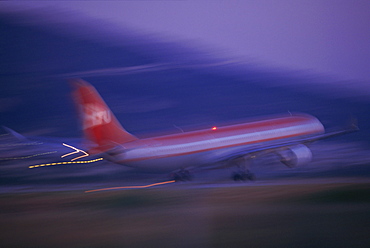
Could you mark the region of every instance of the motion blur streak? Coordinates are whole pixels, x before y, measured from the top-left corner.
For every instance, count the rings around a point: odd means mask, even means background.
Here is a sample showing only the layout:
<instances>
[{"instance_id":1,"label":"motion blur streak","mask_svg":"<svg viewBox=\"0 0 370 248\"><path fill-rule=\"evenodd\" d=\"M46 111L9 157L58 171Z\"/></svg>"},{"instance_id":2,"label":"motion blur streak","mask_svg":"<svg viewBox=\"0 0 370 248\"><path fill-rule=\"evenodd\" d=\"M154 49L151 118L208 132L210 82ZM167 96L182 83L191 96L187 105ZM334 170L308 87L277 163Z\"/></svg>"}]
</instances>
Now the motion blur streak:
<instances>
[{"instance_id":1,"label":"motion blur streak","mask_svg":"<svg viewBox=\"0 0 370 248\"><path fill-rule=\"evenodd\" d=\"M67 156L81 152L85 154L83 155L82 155L73 159L70 160L72 161L77 160L77 159L89 156L90 155L86 152L82 150L67 144L63 143L62 142L63 146L64 146L68 147L75 150L75 151L61 156L61 158L63 158Z\"/></svg>"},{"instance_id":2,"label":"motion blur streak","mask_svg":"<svg viewBox=\"0 0 370 248\"><path fill-rule=\"evenodd\" d=\"M48 152L36 154L27 156L19 157L12 157L4 158L0 158L0 160L12 160L27 159L35 157L54 153L58 152L56 151L51 151L53 152Z\"/></svg>"},{"instance_id":3,"label":"motion blur streak","mask_svg":"<svg viewBox=\"0 0 370 248\"><path fill-rule=\"evenodd\" d=\"M175 180L171 180L169 181L161 182L147 185L139 186L130 186L116 187L106 188L91 190L85 191L85 193L95 192L102 191L114 190L123 189L134 189L147 188L155 186L167 184L176 182Z\"/></svg>"},{"instance_id":4,"label":"motion blur streak","mask_svg":"<svg viewBox=\"0 0 370 248\"><path fill-rule=\"evenodd\" d=\"M81 71L56 75L57 77L66 78L86 77L105 76L109 75L113 76L122 75L134 74L138 73L160 71L178 69L182 68L183 69L211 68L214 67L230 65L234 65L241 62L237 60L224 60L220 62L208 63L189 64L171 63L162 63L146 64L138 66L134 66L118 67L101 69L85 71Z\"/></svg>"},{"instance_id":5,"label":"motion blur streak","mask_svg":"<svg viewBox=\"0 0 370 248\"><path fill-rule=\"evenodd\" d=\"M18 143L4 144L0 144L0 147L8 147L23 146L30 146L37 145L41 145L44 143L40 142L32 142L28 143Z\"/></svg>"},{"instance_id":6,"label":"motion blur streak","mask_svg":"<svg viewBox=\"0 0 370 248\"><path fill-rule=\"evenodd\" d=\"M97 159L85 161L66 162L58 162L45 164L41 164L37 165L29 166L30 169L35 168L47 166L57 165L68 164L82 163L81 164L91 163L103 160L103 158L99 158Z\"/></svg>"}]
</instances>

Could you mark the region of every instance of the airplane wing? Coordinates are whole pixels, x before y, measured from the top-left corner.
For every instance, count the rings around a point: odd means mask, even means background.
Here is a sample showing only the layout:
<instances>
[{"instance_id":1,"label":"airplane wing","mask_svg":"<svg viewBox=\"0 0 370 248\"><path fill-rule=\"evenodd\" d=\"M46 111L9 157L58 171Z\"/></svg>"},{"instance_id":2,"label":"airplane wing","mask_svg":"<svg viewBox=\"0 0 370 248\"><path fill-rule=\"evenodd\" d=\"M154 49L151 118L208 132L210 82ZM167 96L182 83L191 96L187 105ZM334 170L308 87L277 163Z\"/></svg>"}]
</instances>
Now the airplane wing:
<instances>
[{"instance_id":1,"label":"airplane wing","mask_svg":"<svg viewBox=\"0 0 370 248\"><path fill-rule=\"evenodd\" d=\"M6 130L8 133L9 134L13 137L18 141L23 142L29 142L29 140L25 137L17 132L5 126L2 126L4 130Z\"/></svg>"}]
</instances>

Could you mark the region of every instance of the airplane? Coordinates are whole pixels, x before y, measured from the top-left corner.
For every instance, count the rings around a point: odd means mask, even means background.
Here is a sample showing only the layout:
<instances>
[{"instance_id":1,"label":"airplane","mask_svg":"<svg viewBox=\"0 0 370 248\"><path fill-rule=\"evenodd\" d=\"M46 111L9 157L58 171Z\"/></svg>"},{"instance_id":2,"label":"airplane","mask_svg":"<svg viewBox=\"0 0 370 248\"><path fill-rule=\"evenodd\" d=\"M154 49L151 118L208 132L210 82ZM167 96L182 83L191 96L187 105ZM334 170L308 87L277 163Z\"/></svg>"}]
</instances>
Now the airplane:
<instances>
[{"instance_id":1,"label":"airplane","mask_svg":"<svg viewBox=\"0 0 370 248\"><path fill-rule=\"evenodd\" d=\"M312 153L307 145L318 140L359 130L354 123L348 128L332 132L325 132L324 126L316 117L306 114L290 114L286 116L278 116L270 118L264 118L254 121L194 131L140 139L130 133L123 128L95 88L87 82L81 79L70 79L70 83L74 86L73 99L78 107L85 138L93 145L89 150L89 154L99 154L111 162L144 170L170 173L171 180L184 181L191 179L190 170L237 166L238 170L231 176L235 181L255 180L255 175L249 171L248 166L250 160L258 156L262 156L268 153L275 153L282 163L289 167L303 166L311 161Z\"/></svg>"}]
</instances>

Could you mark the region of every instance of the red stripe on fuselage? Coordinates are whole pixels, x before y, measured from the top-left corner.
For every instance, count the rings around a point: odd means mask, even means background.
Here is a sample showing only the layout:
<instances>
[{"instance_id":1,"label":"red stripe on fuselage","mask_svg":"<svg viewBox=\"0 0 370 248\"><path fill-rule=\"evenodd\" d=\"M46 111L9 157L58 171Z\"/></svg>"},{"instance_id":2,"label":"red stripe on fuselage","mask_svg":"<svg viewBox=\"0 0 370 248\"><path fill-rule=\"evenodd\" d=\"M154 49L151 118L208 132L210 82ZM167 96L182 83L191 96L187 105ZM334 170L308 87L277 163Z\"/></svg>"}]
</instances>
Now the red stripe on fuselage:
<instances>
[{"instance_id":1,"label":"red stripe on fuselage","mask_svg":"<svg viewBox=\"0 0 370 248\"><path fill-rule=\"evenodd\" d=\"M157 137L151 138L151 139L163 144L174 144L192 142L206 139L215 138L219 138L223 137L236 135L241 134L261 131L268 130L290 126L302 124L316 120L305 116L292 116L290 117L280 118L260 121L228 126L223 127L219 127L215 130L209 129L202 130L185 133L176 134Z\"/></svg>"}]
</instances>

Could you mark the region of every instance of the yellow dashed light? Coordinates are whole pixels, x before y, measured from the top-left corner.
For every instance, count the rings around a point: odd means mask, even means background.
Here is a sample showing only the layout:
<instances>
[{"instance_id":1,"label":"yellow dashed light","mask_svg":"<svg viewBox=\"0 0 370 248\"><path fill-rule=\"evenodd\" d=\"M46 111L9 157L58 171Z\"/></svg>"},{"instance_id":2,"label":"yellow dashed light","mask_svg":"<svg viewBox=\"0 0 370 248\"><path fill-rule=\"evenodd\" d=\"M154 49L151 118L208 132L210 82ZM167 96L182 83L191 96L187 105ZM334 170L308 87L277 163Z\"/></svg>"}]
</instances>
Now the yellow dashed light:
<instances>
[{"instance_id":1,"label":"yellow dashed light","mask_svg":"<svg viewBox=\"0 0 370 248\"><path fill-rule=\"evenodd\" d=\"M84 164L91 163L103 160L103 158L97 158L97 159L85 161L68 162L58 162L54 163L42 164L37 165L29 166L30 169L35 168L46 166L56 165L69 164L74 164L79 163Z\"/></svg>"}]
</instances>

